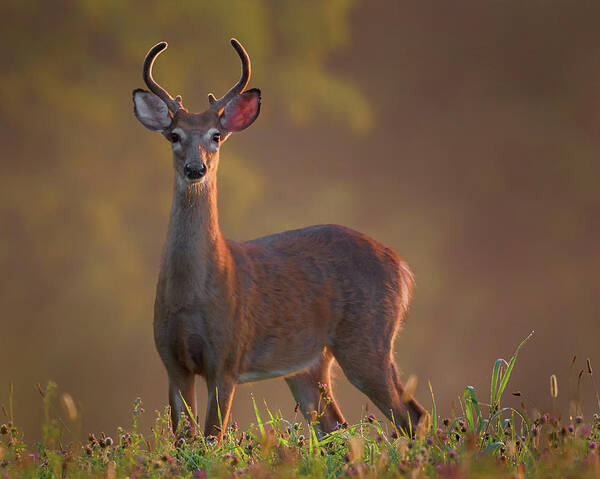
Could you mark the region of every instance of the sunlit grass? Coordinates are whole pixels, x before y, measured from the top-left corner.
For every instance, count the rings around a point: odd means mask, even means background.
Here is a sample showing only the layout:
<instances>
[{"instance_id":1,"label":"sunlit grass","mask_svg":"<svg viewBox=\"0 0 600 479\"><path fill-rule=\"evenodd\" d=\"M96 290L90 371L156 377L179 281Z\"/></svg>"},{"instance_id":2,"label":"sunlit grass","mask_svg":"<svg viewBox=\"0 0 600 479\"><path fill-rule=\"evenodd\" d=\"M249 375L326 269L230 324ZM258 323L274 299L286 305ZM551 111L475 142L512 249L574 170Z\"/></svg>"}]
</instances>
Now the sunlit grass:
<instances>
[{"instance_id":1,"label":"sunlit grass","mask_svg":"<svg viewBox=\"0 0 600 479\"><path fill-rule=\"evenodd\" d=\"M41 441L34 445L26 445L18 428L12 421L12 390L8 408L2 408L7 421L0 426L0 477L15 478L37 477L46 478L103 477L107 478L178 477L192 478L245 476L250 477L429 477L540 477L600 478L598 443L600 439L600 420L597 412L589 417L584 417L576 400L572 406L575 416L563 417L555 411L550 414L502 406L502 400L520 349L529 337L519 345L511 360L497 359L492 368L489 402L483 402L471 385L465 388L460 402L461 414L446 418L439 418L431 385L432 406L429 419L412 427L413 431L402 431L370 414L355 426L340 425L335 432L320 438L315 428L319 415L328 407L327 386L321 386L322 400L310 423L289 421L268 409L264 418L254 403L256 422L247 431L241 431L235 422L227 428L222 441L192 434L192 428L185 424L175 435L171 432L168 408L158 413L149 435L138 429L138 417L145 412L139 399L134 403L131 426L126 430L119 427L114 436L90 434L87 443L66 442L65 426L51 414L51 406L57 397L57 387L52 383L41 389L45 414ZM71 397L63 394L62 400L69 418L78 415ZM557 378L551 378L551 396L558 396ZM592 367L588 359L587 373L592 377Z\"/></svg>"}]
</instances>

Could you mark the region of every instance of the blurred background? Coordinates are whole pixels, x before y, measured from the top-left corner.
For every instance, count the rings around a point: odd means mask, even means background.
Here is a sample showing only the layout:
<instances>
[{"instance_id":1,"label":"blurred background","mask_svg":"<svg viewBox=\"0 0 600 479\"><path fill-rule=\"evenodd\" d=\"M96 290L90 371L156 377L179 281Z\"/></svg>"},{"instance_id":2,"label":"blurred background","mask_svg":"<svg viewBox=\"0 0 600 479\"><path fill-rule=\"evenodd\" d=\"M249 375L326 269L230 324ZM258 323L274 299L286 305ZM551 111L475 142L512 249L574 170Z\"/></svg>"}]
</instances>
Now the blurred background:
<instances>
[{"instance_id":1,"label":"blurred background","mask_svg":"<svg viewBox=\"0 0 600 479\"><path fill-rule=\"evenodd\" d=\"M572 355L578 354L571 377L575 378L588 356L600 369L600 215L600 31L598 2L528 1L395 2L380 0L178 2L69 0L43 1L4 0L0 28L3 51L0 69L0 196L0 268L3 278L0 294L0 403L7 404L9 380L15 384L15 417L30 439L38 437L43 408L35 384L54 380L75 398L84 418L74 432L114 431L117 425L129 425L133 400L142 396L146 410L144 428L167 402L166 375L153 345L152 316L155 286L171 201L172 173L170 148L163 138L144 129L132 115L131 90L143 86L140 69L147 50L158 41L167 40L171 47L156 63L155 78L173 94L182 94L187 107L198 112L207 108L207 92L221 96L239 77L239 61L228 41L233 35L243 42L253 61L251 86L263 89L261 117L249 130L232 138L222 150L219 183L221 226L227 237L242 240L317 223L340 223L366 233L397 249L415 270L419 288L404 331L397 342L396 355L403 372L419 376L418 398L430 408L429 380L442 415L450 411L467 383L475 386L482 400L488 399L491 368L496 357L508 357L531 330L537 331L520 355L507 391L521 390L531 405L550 408L549 375L559 375L559 406L566 415ZM239 386L232 415L243 427L253 420L250 396L291 418L295 404L282 379ZM337 372L335 389L348 420L359 421L368 401ZM588 375L582 381L583 411L591 415L596 400ZM200 411L205 407L204 385L199 381Z\"/></svg>"}]
</instances>

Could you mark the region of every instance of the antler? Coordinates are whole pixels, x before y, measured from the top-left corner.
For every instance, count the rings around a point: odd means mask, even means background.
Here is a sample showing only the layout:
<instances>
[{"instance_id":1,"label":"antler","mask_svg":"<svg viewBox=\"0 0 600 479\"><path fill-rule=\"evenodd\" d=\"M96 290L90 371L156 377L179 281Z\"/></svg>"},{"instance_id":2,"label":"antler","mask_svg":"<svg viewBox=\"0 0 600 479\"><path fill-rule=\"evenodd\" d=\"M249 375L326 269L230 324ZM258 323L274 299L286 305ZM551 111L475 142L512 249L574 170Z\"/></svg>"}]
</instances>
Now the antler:
<instances>
[{"instance_id":1,"label":"antler","mask_svg":"<svg viewBox=\"0 0 600 479\"><path fill-rule=\"evenodd\" d=\"M183 109L182 98L178 95L174 100L168 92L155 82L152 75L152 67L155 59L162 51L166 49L168 45L167 42L160 42L151 49L146 56L143 67L143 78L146 84L151 91L153 93L166 103L170 111L175 114L179 109Z\"/></svg>"},{"instance_id":2,"label":"antler","mask_svg":"<svg viewBox=\"0 0 600 479\"><path fill-rule=\"evenodd\" d=\"M231 38L231 43L233 47L238 54L240 58L242 66L242 71L240 79L224 96L217 100L211 92L208 96L211 109L219 111L234 97L243 92L249 82L251 71L251 66L249 56L241 44L235 39L235 38Z\"/></svg>"}]
</instances>

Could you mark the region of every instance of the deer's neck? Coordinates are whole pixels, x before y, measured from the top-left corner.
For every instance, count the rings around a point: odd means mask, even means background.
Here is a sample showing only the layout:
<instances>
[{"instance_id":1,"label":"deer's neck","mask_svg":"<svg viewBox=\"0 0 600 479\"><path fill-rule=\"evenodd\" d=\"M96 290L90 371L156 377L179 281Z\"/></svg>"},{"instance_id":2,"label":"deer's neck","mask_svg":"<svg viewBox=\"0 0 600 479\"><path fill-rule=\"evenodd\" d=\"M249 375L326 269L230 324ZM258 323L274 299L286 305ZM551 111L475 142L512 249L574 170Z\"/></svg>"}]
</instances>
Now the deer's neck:
<instances>
[{"instance_id":1,"label":"deer's neck","mask_svg":"<svg viewBox=\"0 0 600 479\"><path fill-rule=\"evenodd\" d=\"M165 292L169 300L183 305L218 297L227 283L232 269L231 254L219 227L217 203L217 193L216 176L213 174L203 182L190 185L175 174L174 196L162 269Z\"/></svg>"}]
</instances>

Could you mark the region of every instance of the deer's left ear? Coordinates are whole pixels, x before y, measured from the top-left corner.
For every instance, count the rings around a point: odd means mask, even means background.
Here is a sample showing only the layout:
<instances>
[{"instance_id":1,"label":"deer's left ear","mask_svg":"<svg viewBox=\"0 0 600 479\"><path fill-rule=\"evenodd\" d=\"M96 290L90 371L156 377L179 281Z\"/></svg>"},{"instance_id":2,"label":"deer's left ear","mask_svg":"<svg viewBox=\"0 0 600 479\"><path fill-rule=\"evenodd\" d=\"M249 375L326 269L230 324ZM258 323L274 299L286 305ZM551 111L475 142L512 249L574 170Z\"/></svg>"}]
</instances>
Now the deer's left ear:
<instances>
[{"instance_id":1,"label":"deer's left ear","mask_svg":"<svg viewBox=\"0 0 600 479\"><path fill-rule=\"evenodd\" d=\"M220 123L223 128L230 132L242 131L253 123L259 115L261 100L261 93L259 89L252 89L246 91L230 100L226 105L220 117Z\"/></svg>"}]
</instances>

